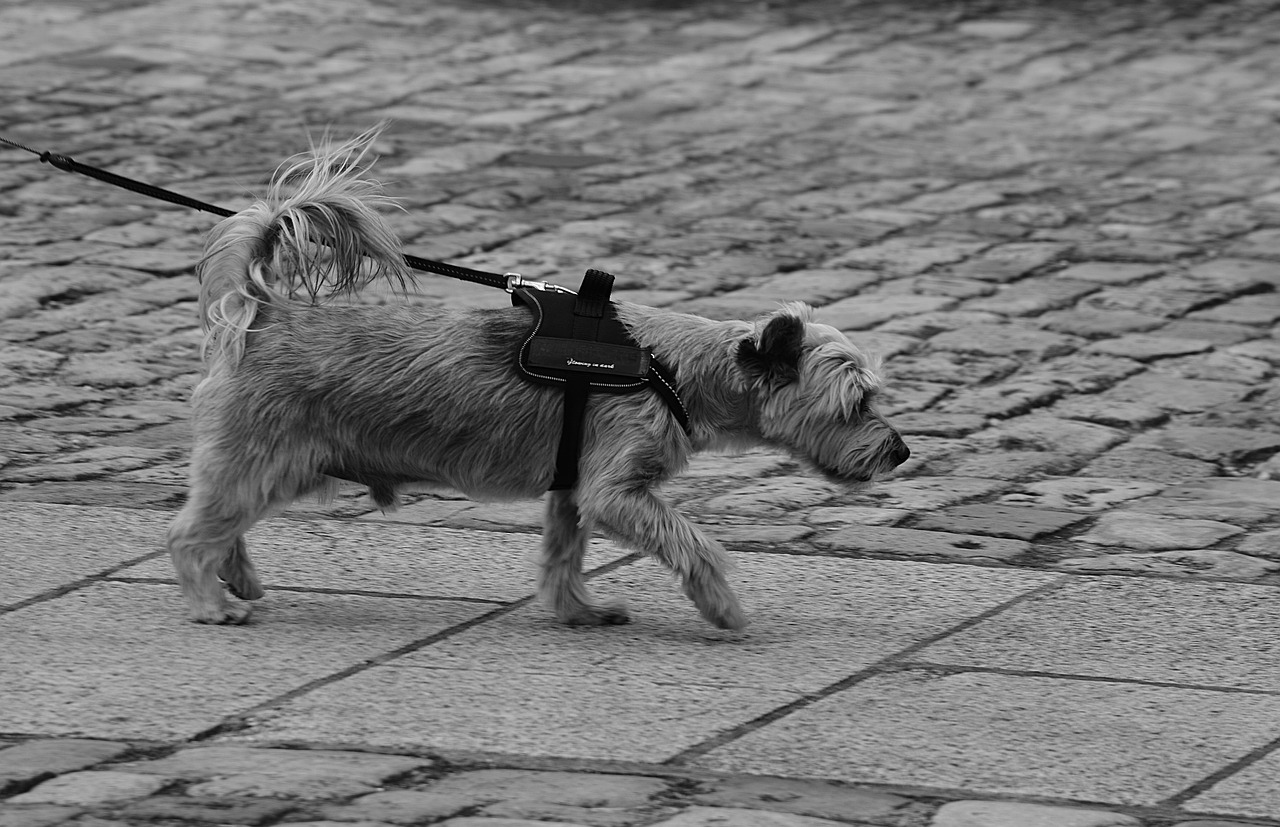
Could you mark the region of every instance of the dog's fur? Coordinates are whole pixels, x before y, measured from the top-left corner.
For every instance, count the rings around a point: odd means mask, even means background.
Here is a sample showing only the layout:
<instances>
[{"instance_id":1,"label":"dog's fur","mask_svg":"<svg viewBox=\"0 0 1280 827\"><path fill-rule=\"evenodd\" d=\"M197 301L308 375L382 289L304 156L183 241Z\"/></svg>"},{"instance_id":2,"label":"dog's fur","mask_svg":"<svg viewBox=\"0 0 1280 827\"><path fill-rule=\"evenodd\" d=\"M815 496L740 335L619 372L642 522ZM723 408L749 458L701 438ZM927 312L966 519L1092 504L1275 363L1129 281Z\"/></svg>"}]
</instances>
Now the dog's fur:
<instances>
[{"instance_id":1,"label":"dog's fur","mask_svg":"<svg viewBox=\"0 0 1280 827\"><path fill-rule=\"evenodd\" d=\"M339 147L315 150L278 174L266 198L218 225L210 235L199 271L207 374L194 393L195 435L189 499L169 531L169 549L193 620L206 623L243 623L248 605L227 600L222 585L244 600L260 599L264 591L246 552L244 534L261 517L309 492L332 493L339 478L365 483L378 506L392 507L400 490L422 486L449 486L477 499L533 498L545 494L553 477L562 416L561 390L529 383L517 374L514 354L533 322L528 310L514 307L460 312L320 301L380 277L404 278L401 246L374 207L385 200L363 175L373 131ZM834 328L811 322L809 308L793 303L754 321L716 321L618 301L618 313L636 340L672 371L692 423L687 435L656 394L593 395L588 403L577 486L547 493L539 593L561 621L571 624L612 624L629 620L621 604L594 602L585 585L581 565L593 528L656 558L681 576L685 591L710 623L735 630L747 622L724 576L728 563L723 548L654 494L655 487L681 470L695 451L765 445L786 449L834 479L862 482L903 462L910 451L873 404L881 383L874 363Z\"/></svg>"}]
</instances>

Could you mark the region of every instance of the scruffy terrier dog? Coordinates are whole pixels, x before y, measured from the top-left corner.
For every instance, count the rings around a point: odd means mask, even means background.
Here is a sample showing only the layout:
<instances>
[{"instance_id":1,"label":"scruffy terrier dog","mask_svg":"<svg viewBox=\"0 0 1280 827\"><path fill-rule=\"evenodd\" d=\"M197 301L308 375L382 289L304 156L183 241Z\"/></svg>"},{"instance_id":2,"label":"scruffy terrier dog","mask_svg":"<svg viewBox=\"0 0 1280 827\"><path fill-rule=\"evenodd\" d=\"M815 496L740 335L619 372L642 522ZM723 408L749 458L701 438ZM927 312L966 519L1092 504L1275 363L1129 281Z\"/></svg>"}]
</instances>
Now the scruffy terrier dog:
<instances>
[{"instance_id":1,"label":"scruffy terrier dog","mask_svg":"<svg viewBox=\"0 0 1280 827\"><path fill-rule=\"evenodd\" d=\"M373 131L341 146L316 150L279 171L266 198L215 227L199 269L206 375L193 395L195 434L189 499L169 530L168 545L193 621L218 624L245 622L250 608L225 596L255 601L265 593L246 551L244 534L256 521L307 493L332 494L340 478L367 485L376 504L390 508L404 489L448 486L478 500L547 497L538 593L564 624L624 624L629 618L622 604L595 602L586 587L581 566L593 528L657 559L679 575L685 592L708 621L721 628L740 629L747 621L723 574L728 565L725 549L654 494L655 487L681 470L695 451L765 445L786 449L835 480L863 482L904 462L909 449L874 406L880 382L873 362L832 327L813 323L807 306L792 303L753 321L718 321L617 301L617 315L635 340L673 373L690 422L686 432L654 392L591 396L586 409L577 485L550 493L563 414L561 389L529 383L517 371L514 355L530 332L531 314L523 306L452 312L418 307L322 302L328 296L357 289L376 278L405 279L402 247L375 208L390 202L365 175Z\"/></svg>"}]
</instances>

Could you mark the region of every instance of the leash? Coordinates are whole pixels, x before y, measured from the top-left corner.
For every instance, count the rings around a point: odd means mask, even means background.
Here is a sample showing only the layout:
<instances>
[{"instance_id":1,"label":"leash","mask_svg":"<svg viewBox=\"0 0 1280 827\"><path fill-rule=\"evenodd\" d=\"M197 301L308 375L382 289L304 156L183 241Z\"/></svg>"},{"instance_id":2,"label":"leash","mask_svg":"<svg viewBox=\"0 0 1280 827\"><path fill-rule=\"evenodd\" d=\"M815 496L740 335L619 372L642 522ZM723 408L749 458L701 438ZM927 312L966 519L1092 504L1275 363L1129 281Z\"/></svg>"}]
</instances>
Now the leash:
<instances>
[{"instance_id":1,"label":"leash","mask_svg":"<svg viewBox=\"0 0 1280 827\"><path fill-rule=\"evenodd\" d=\"M42 161L64 171L84 175L144 196L224 217L235 215L235 211L211 204L156 186L78 162L69 156L48 151L42 152L0 136L0 143L34 154ZM405 263L412 269L431 273L512 292L515 288L528 287L542 291L573 293L568 289L544 282L525 279L516 273L496 274L405 254Z\"/></svg>"}]
</instances>

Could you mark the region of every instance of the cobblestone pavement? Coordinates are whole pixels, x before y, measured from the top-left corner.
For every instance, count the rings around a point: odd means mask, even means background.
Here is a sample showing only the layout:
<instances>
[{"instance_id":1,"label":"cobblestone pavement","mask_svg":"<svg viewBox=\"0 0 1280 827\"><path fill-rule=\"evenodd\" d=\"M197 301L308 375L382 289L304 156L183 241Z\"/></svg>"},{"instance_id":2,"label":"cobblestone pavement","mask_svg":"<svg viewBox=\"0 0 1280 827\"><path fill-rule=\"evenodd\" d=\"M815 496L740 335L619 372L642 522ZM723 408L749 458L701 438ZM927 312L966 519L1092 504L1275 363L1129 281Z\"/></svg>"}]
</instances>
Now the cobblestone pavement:
<instances>
[{"instance_id":1,"label":"cobblestone pavement","mask_svg":"<svg viewBox=\"0 0 1280 827\"><path fill-rule=\"evenodd\" d=\"M328 823L522 827L535 824L787 827L1209 827L1280 823L1280 600L1280 337L1279 8L1268 2L1148 2L436 3L419 0L10 0L0 5L0 135L232 208L245 206L276 164L326 128L343 137L390 118L378 169L407 210L393 219L414 254L572 284L589 265L618 274L619 297L720 318L745 317L796 298L885 358L888 410L914 455L889 481L845 492L772 453L703 458L668 493L736 552L740 589L755 622L744 638L709 630L650 564L604 542L594 548L598 584L631 594L639 621L628 629L560 630L528 598L540 507L425 496L384 517L354 488L329 507L302 504L253 535L273 593L255 625L222 631L184 625L159 538L184 489L189 395L198 373L194 267L210 218L51 169L21 150L0 150L0 789L0 827ZM417 303L492 307L506 298L485 289L424 276Z\"/></svg>"}]
</instances>

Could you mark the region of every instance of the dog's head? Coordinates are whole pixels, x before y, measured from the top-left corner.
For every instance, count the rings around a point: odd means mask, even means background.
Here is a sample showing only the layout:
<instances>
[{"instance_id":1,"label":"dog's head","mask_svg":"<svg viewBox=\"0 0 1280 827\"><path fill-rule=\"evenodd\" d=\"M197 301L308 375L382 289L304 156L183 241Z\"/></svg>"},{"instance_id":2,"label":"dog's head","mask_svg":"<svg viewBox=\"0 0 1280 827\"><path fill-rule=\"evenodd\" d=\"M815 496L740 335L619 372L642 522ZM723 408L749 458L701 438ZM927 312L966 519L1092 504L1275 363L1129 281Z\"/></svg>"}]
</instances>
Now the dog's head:
<instances>
[{"instance_id":1,"label":"dog's head","mask_svg":"<svg viewBox=\"0 0 1280 827\"><path fill-rule=\"evenodd\" d=\"M759 431L771 443L784 445L808 460L824 474L848 483L866 481L903 463L911 453L897 432L878 411L876 401L882 385L875 360L858 349L834 327L813 322L811 308L794 302L757 320L752 334L738 342L736 361L751 387Z\"/></svg>"}]
</instances>

